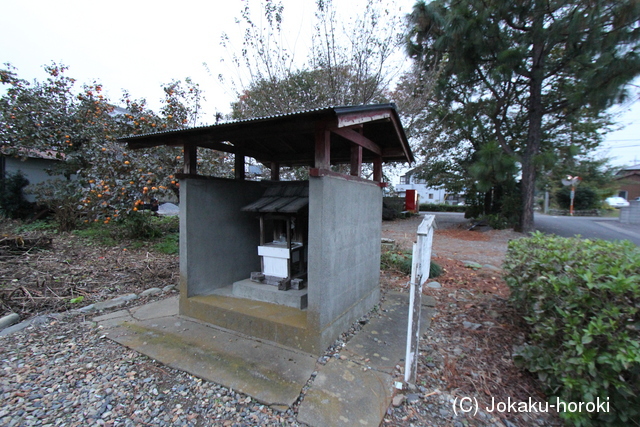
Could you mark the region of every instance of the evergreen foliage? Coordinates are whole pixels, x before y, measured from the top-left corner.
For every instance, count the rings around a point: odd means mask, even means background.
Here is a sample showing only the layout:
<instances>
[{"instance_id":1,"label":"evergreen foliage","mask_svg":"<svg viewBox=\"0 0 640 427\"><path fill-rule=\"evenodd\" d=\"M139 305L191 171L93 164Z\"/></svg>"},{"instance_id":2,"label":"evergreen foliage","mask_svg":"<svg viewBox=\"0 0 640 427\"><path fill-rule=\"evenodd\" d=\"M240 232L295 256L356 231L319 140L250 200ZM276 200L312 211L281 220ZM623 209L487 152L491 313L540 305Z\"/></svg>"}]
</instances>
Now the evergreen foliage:
<instances>
[{"instance_id":1,"label":"evergreen foliage","mask_svg":"<svg viewBox=\"0 0 640 427\"><path fill-rule=\"evenodd\" d=\"M616 242L547 236L537 232L531 237L510 241L504 268L507 283L511 289L511 300L529 326L529 330L525 346L516 350L515 363L535 374L546 388L549 403L556 404L556 398L566 402L608 402L607 411L572 411L561 411L559 415L575 426L636 425L640 417L640 249L628 241Z\"/></svg>"},{"instance_id":2,"label":"evergreen foliage","mask_svg":"<svg viewBox=\"0 0 640 427\"><path fill-rule=\"evenodd\" d=\"M601 201L598 197L597 193L590 187L584 185L580 185L575 189L574 202L574 210L583 210L596 209L601 207ZM571 199L571 188L567 186L557 191L555 195L558 204L561 209L570 209Z\"/></svg>"},{"instance_id":3,"label":"evergreen foliage","mask_svg":"<svg viewBox=\"0 0 640 427\"><path fill-rule=\"evenodd\" d=\"M514 2L470 0L438 0L428 3L421 0L416 3L409 19L411 29L407 41L408 53L422 69L438 71L435 93L425 110L424 122L430 129L425 154L431 151L440 162L464 173L474 161L472 155L488 143L496 144L518 165L521 176L521 230L530 232L533 227L533 207L536 179L541 168L549 166L566 153L566 147L575 146L583 152L593 149L602 139L601 131L610 121L604 110L627 96L626 84L640 73L640 57L638 53L640 3L633 0L611 0L600 2L566 0Z\"/></svg>"},{"instance_id":4,"label":"evergreen foliage","mask_svg":"<svg viewBox=\"0 0 640 427\"><path fill-rule=\"evenodd\" d=\"M0 179L0 210L6 217L14 219L25 218L31 211L31 204L24 198L24 189L29 183L28 179L23 175L20 170L15 173L9 173L4 177Z\"/></svg>"}]
</instances>

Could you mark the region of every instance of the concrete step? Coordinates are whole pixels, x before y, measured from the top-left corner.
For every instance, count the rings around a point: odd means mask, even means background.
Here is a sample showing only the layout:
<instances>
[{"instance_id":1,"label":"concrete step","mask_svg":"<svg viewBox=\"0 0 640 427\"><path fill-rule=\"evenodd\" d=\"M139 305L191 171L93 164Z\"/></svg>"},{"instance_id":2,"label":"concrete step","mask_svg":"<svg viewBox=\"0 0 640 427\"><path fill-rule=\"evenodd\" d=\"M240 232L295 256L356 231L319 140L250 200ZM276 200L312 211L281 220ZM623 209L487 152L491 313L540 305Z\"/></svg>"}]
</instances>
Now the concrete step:
<instances>
[{"instance_id":1,"label":"concrete step","mask_svg":"<svg viewBox=\"0 0 640 427\"><path fill-rule=\"evenodd\" d=\"M181 307L180 312L198 320L258 338L276 342L294 349L306 350L305 346L309 339L309 331L307 325L307 311L271 303L227 296L217 295L208 295L187 298L180 301Z\"/></svg>"},{"instance_id":2,"label":"concrete step","mask_svg":"<svg viewBox=\"0 0 640 427\"><path fill-rule=\"evenodd\" d=\"M316 366L316 358L308 354L279 346L272 343L253 340L195 321L174 314L164 317L149 318L145 320L136 317L136 312L131 313L122 309L118 318L115 313L96 320L107 329L106 337L142 353L171 367L188 372L196 376L248 394L260 402L281 410L288 408L294 403ZM163 313L157 310L158 316Z\"/></svg>"},{"instance_id":3,"label":"concrete step","mask_svg":"<svg viewBox=\"0 0 640 427\"><path fill-rule=\"evenodd\" d=\"M254 282L249 279L245 279L234 283L232 293L234 297L261 301L279 305L282 305L298 309L306 309L308 304L307 289L302 289L298 290L294 289L286 290L278 290L278 287Z\"/></svg>"},{"instance_id":4,"label":"concrete step","mask_svg":"<svg viewBox=\"0 0 640 427\"><path fill-rule=\"evenodd\" d=\"M234 333L178 315L178 298L170 298L143 306L111 313L94 319L106 330L108 337L167 365L248 394L259 401L280 410L285 410L297 400L308 380L313 379L298 409L298 421L314 427L335 426L379 426L395 392L394 381L402 381L401 375L393 369L398 365L404 366L409 296L405 293L388 293L380 308L380 316L374 316L348 343L337 358L331 358L324 366L316 364L317 357L269 342ZM230 322L240 313L245 317L251 313L255 321L276 324L283 329L304 332L300 324L306 321L306 312L266 303L241 301L237 298L210 296L190 298L191 303L200 304L199 309L213 313ZM433 299L424 295L421 321L421 333L425 333L433 313Z\"/></svg>"}]
</instances>

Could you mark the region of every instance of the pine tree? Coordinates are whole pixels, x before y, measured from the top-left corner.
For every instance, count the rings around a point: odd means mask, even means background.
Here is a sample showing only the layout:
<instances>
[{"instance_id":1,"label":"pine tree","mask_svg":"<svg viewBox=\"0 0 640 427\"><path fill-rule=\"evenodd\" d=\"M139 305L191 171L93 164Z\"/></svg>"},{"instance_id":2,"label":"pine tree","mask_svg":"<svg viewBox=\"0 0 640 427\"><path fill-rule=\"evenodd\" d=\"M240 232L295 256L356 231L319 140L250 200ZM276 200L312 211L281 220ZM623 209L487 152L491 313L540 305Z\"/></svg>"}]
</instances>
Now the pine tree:
<instances>
[{"instance_id":1,"label":"pine tree","mask_svg":"<svg viewBox=\"0 0 640 427\"><path fill-rule=\"evenodd\" d=\"M534 194L538 164L560 144L572 144L571 138L562 138L573 131L569 125L591 120L596 123L603 118L603 110L626 97L626 85L640 73L640 58L638 54L640 3L635 0L581 1L555 0L531 0L519 2L509 2L494 0L437 0L427 4L422 0L417 2L409 19L411 30L407 42L408 53L425 68L440 70L437 91L441 104L453 109L471 109L479 117L473 125L483 127L508 155L514 156L521 166L522 212L520 230L527 232L533 230ZM598 140L597 131L592 133L592 142ZM586 140L585 149L592 148Z\"/></svg>"}]
</instances>

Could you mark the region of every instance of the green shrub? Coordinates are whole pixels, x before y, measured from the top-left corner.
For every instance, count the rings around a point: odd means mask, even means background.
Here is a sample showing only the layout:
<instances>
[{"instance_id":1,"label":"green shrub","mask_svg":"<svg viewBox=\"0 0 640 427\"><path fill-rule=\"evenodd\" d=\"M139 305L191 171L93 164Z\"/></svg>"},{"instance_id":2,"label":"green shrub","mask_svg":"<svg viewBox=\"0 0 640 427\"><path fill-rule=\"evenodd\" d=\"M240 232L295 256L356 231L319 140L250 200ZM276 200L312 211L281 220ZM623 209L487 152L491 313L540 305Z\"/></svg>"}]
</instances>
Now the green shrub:
<instances>
[{"instance_id":1,"label":"green shrub","mask_svg":"<svg viewBox=\"0 0 640 427\"><path fill-rule=\"evenodd\" d=\"M177 217L166 218L162 217L156 217L145 212L133 214L123 219L106 223L100 222L93 222L73 231L77 235L89 239L98 244L106 246L116 246L124 241L136 248L143 247L149 242L162 237L162 241L156 243L154 247L164 253L177 253L177 249L173 250L172 246L176 248L179 234L179 226ZM136 240L132 243L126 240Z\"/></svg>"},{"instance_id":2,"label":"green shrub","mask_svg":"<svg viewBox=\"0 0 640 427\"><path fill-rule=\"evenodd\" d=\"M411 274L412 262L412 256L410 252L397 249L398 248L393 248L393 249L381 252L381 269L385 270L388 269L394 269L404 274Z\"/></svg>"},{"instance_id":3,"label":"green shrub","mask_svg":"<svg viewBox=\"0 0 640 427\"><path fill-rule=\"evenodd\" d=\"M40 183L30 188L30 191L35 195L38 202L53 211L53 217L59 232L65 232L74 230L79 226L82 213L82 199L83 195L82 190L78 182L74 180L56 179L52 179Z\"/></svg>"},{"instance_id":4,"label":"green shrub","mask_svg":"<svg viewBox=\"0 0 640 427\"><path fill-rule=\"evenodd\" d=\"M500 230L505 229L512 227L515 225L511 223L508 218L504 217L503 215L497 214L491 214L485 217L488 225L494 229Z\"/></svg>"},{"instance_id":5,"label":"green shrub","mask_svg":"<svg viewBox=\"0 0 640 427\"><path fill-rule=\"evenodd\" d=\"M56 224L46 220L38 220L31 222L26 222L17 227L16 232L19 233L23 233L34 232L38 231L43 232L47 231L49 232L57 230Z\"/></svg>"},{"instance_id":6,"label":"green shrub","mask_svg":"<svg viewBox=\"0 0 640 427\"><path fill-rule=\"evenodd\" d=\"M30 183L20 170L15 173L7 173L5 178L0 178L0 212L11 219L26 218L32 210L32 204L27 201L24 196L24 188Z\"/></svg>"},{"instance_id":7,"label":"green shrub","mask_svg":"<svg viewBox=\"0 0 640 427\"><path fill-rule=\"evenodd\" d=\"M430 271L429 278L434 278L438 277L443 274L442 273L442 267L438 264L431 260L430 265Z\"/></svg>"},{"instance_id":8,"label":"green shrub","mask_svg":"<svg viewBox=\"0 0 640 427\"><path fill-rule=\"evenodd\" d=\"M381 269L386 270L391 269L396 270L404 274L409 275L411 274L412 264L412 253L401 249L396 246L388 250L383 250L381 254ZM434 278L440 276L442 273L442 268L435 262L431 261L430 266L430 272L429 277Z\"/></svg>"},{"instance_id":9,"label":"green shrub","mask_svg":"<svg viewBox=\"0 0 640 427\"><path fill-rule=\"evenodd\" d=\"M179 218L176 214L176 216L155 216L151 219L160 229L163 234L179 233Z\"/></svg>"},{"instance_id":10,"label":"green shrub","mask_svg":"<svg viewBox=\"0 0 640 427\"><path fill-rule=\"evenodd\" d=\"M575 191L574 200L574 210L585 210L594 209L600 207L601 202L597 193L591 188L587 186L578 186ZM555 195L557 203L561 209L569 209L571 202L571 189L568 185L560 189Z\"/></svg>"},{"instance_id":11,"label":"green shrub","mask_svg":"<svg viewBox=\"0 0 640 427\"><path fill-rule=\"evenodd\" d=\"M73 230L73 234L90 240L100 245L112 247L119 245L116 237L122 236L118 232L117 227L112 224L95 223L91 223L78 229Z\"/></svg>"},{"instance_id":12,"label":"green shrub","mask_svg":"<svg viewBox=\"0 0 640 427\"><path fill-rule=\"evenodd\" d=\"M534 373L546 387L550 402L556 404L556 397L566 402L610 402L610 413L562 412L561 416L575 425L629 425L631 421L640 419L640 249L629 242L613 242L572 238L562 238L535 233L532 237L510 241L505 265L505 278L512 291L511 299L530 327L526 345L516 352L516 363Z\"/></svg>"},{"instance_id":13,"label":"green shrub","mask_svg":"<svg viewBox=\"0 0 640 427\"><path fill-rule=\"evenodd\" d=\"M154 245L155 250L161 253L172 255L177 255L179 252L179 233L173 233L164 237L161 242L159 242Z\"/></svg>"},{"instance_id":14,"label":"green shrub","mask_svg":"<svg viewBox=\"0 0 640 427\"><path fill-rule=\"evenodd\" d=\"M163 234L162 228L158 222L154 220L154 216L149 212L141 211L143 212L137 212L133 211L122 220L122 224L125 231L126 236L133 239L151 239L159 237Z\"/></svg>"},{"instance_id":15,"label":"green shrub","mask_svg":"<svg viewBox=\"0 0 640 427\"><path fill-rule=\"evenodd\" d=\"M465 206L452 205L446 204L419 204L419 211L440 212L465 212Z\"/></svg>"}]
</instances>

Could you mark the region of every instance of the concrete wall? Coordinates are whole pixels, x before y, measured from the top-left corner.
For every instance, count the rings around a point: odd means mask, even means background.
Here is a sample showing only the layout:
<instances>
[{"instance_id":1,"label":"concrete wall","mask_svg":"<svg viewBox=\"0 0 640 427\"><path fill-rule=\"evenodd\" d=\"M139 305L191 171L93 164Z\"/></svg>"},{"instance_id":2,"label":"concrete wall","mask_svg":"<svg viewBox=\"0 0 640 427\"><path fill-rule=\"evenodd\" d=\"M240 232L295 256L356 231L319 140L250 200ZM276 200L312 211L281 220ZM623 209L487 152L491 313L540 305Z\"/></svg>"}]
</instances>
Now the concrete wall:
<instances>
[{"instance_id":1,"label":"concrete wall","mask_svg":"<svg viewBox=\"0 0 640 427\"><path fill-rule=\"evenodd\" d=\"M251 271L260 271L260 260L257 253L259 242L259 221L255 213L241 212L240 208L260 198L265 189L259 182L218 179L181 179L180 194L180 286L181 298L211 294L215 289L231 285L236 281L250 277Z\"/></svg>"},{"instance_id":2,"label":"concrete wall","mask_svg":"<svg viewBox=\"0 0 640 427\"><path fill-rule=\"evenodd\" d=\"M627 224L640 224L640 201L630 201L630 206L622 208L620 214L620 222Z\"/></svg>"},{"instance_id":3,"label":"concrete wall","mask_svg":"<svg viewBox=\"0 0 640 427\"><path fill-rule=\"evenodd\" d=\"M259 239L259 222L255 213L244 213L239 209L261 197L265 189L259 182L212 179L186 179L181 181L180 232L180 313L227 328L320 355L343 331L380 301L379 274L382 203L382 189L374 183L358 182L335 177L311 177L309 183L308 288L307 311L258 302L248 305L241 300L212 293L217 289L249 277L250 271L260 271L260 260L257 254Z\"/></svg>"},{"instance_id":4,"label":"concrete wall","mask_svg":"<svg viewBox=\"0 0 640 427\"><path fill-rule=\"evenodd\" d=\"M326 177L310 177L309 233L308 302L308 316L309 326L321 330L326 339L336 336L375 305L379 299L379 282L382 194L382 189L375 184L351 181L341 178L324 176Z\"/></svg>"}]
</instances>

